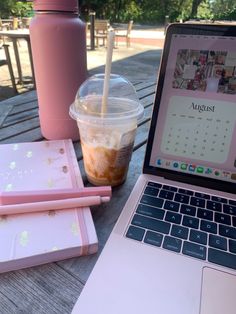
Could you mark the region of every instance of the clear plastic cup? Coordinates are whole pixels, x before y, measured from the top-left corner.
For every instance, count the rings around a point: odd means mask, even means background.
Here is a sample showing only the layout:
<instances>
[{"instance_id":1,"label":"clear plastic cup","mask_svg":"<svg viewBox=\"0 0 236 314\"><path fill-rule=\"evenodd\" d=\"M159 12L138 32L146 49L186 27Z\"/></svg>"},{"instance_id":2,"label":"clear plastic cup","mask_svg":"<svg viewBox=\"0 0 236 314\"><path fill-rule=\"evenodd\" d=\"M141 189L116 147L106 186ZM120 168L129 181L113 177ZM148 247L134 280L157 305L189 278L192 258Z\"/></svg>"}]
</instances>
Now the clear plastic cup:
<instances>
[{"instance_id":1,"label":"clear plastic cup","mask_svg":"<svg viewBox=\"0 0 236 314\"><path fill-rule=\"evenodd\" d=\"M98 74L93 76L84 82L79 89L76 96L75 101L70 107L70 116L76 119L79 130L85 170L88 180L95 185L108 185L115 186L120 184L125 181L132 153L136 130L138 121L143 115L144 108L140 103L133 85L125 78L111 73L109 84L109 89L106 112L102 113L102 98L104 79L104 74Z\"/></svg>"}]
</instances>

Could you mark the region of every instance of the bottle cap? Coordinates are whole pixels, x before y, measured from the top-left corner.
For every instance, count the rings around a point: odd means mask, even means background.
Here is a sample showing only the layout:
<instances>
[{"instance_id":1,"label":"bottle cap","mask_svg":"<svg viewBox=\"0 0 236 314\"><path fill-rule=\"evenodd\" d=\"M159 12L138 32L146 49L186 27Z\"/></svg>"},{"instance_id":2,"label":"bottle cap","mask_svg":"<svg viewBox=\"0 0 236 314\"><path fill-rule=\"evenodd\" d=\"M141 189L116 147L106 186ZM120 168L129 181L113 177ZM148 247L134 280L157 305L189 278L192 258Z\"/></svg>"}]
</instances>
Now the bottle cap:
<instances>
[{"instance_id":1,"label":"bottle cap","mask_svg":"<svg viewBox=\"0 0 236 314\"><path fill-rule=\"evenodd\" d=\"M37 11L59 11L74 12L78 12L78 1L76 0L34 0L34 10Z\"/></svg>"}]
</instances>

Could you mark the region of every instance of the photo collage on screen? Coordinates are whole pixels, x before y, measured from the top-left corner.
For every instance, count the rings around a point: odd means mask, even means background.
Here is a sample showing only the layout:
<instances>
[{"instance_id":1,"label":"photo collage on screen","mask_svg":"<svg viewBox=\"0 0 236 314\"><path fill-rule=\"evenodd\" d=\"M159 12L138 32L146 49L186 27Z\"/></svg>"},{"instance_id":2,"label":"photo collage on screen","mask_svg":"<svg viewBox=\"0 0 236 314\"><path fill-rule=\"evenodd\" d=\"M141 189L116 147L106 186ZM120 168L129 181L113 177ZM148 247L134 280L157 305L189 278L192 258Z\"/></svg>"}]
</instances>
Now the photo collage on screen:
<instances>
[{"instance_id":1,"label":"photo collage on screen","mask_svg":"<svg viewBox=\"0 0 236 314\"><path fill-rule=\"evenodd\" d=\"M227 94L236 94L236 53L233 53L225 51L202 50L180 49L177 54L176 64L174 72L174 78L172 84L173 88L180 89L197 91L222 93Z\"/></svg>"}]
</instances>

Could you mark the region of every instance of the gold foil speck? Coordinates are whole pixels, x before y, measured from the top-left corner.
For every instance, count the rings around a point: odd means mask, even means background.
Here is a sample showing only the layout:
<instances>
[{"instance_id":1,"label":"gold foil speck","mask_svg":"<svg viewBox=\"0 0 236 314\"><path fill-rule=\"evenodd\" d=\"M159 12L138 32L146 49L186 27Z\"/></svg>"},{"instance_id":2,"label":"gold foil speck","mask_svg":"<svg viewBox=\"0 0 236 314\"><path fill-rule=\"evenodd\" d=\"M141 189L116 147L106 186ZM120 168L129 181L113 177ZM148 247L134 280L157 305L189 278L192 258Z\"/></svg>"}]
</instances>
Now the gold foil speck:
<instances>
[{"instance_id":1,"label":"gold foil speck","mask_svg":"<svg viewBox=\"0 0 236 314\"><path fill-rule=\"evenodd\" d=\"M50 158L47 158L47 164L50 165L51 165L53 161L52 158L48 157Z\"/></svg>"},{"instance_id":2,"label":"gold foil speck","mask_svg":"<svg viewBox=\"0 0 236 314\"><path fill-rule=\"evenodd\" d=\"M13 149L14 151L18 150L19 146L18 144L14 144L13 147Z\"/></svg>"},{"instance_id":3,"label":"gold foil speck","mask_svg":"<svg viewBox=\"0 0 236 314\"><path fill-rule=\"evenodd\" d=\"M0 226L6 224L7 222L7 215L4 215L0 216Z\"/></svg>"},{"instance_id":4,"label":"gold foil speck","mask_svg":"<svg viewBox=\"0 0 236 314\"><path fill-rule=\"evenodd\" d=\"M55 210L51 210L48 212L48 216L53 217L56 215L56 211Z\"/></svg>"},{"instance_id":5,"label":"gold foil speck","mask_svg":"<svg viewBox=\"0 0 236 314\"><path fill-rule=\"evenodd\" d=\"M68 167L67 166L63 166L62 169L63 172L66 173L68 172Z\"/></svg>"},{"instance_id":6,"label":"gold foil speck","mask_svg":"<svg viewBox=\"0 0 236 314\"><path fill-rule=\"evenodd\" d=\"M10 183L6 185L5 190L6 191L12 191L13 185Z\"/></svg>"},{"instance_id":7,"label":"gold foil speck","mask_svg":"<svg viewBox=\"0 0 236 314\"><path fill-rule=\"evenodd\" d=\"M11 162L10 162L9 167L11 170L12 168L12 170L16 168L16 163L17 162L13 161Z\"/></svg>"},{"instance_id":8,"label":"gold foil speck","mask_svg":"<svg viewBox=\"0 0 236 314\"><path fill-rule=\"evenodd\" d=\"M71 231L74 236L80 235L79 234L79 230L78 225L75 221L74 223L72 223L71 227Z\"/></svg>"},{"instance_id":9,"label":"gold foil speck","mask_svg":"<svg viewBox=\"0 0 236 314\"><path fill-rule=\"evenodd\" d=\"M27 245L29 241L29 235L27 231L23 231L23 233L22 231L20 235L20 239L19 241L21 246L27 246Z\"/></svg>"},{"instance_id":10,"label":"gold foil speck","mask_svg":"<svg viewBox=\"0 0 236 314\"><path fill-rule=\"evenodd\" d=\"M48 179L48 182L47 183L49 188L52 188L54 185L54 183L52 179Z\"/></svg>"},{"instance_id":11,"label":"gold foil speck","mask_svg":"<svg viewBox=\"0 0 236 314\"><path fill-rule=\"evenodd\" d=\"M27 159L28 158L31 158L33 156L33 152L32 151L28 151L26 154Z\"/></svg>"}]
</instances>

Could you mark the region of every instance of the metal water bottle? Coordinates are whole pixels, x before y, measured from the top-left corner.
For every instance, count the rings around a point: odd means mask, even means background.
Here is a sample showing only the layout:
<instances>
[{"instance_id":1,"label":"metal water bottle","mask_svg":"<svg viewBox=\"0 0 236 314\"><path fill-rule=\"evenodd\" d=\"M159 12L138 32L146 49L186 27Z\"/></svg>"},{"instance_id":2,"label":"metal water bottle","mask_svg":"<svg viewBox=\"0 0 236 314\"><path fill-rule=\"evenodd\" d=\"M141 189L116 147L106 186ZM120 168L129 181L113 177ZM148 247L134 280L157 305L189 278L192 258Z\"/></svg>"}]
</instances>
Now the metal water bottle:
<instances>
[{"instance_id":1,"label":"metal water bottle","mask_svg":"<svg viewBox=\"0 0 236 314\"><path fill-rule=\"evenodd\" d=\"M78 88L87 77L86 33L86 27L84 22L82 22L78 16L78 0L34 0L34 5L35 15L30 24L30 35L34 66L39 107L39 116L42 135L46 138L51 140L71 138L73 140L79 140L79 132L75 121L69 115L69 107L74 100Z\"/></svg>"}]
</instances>

